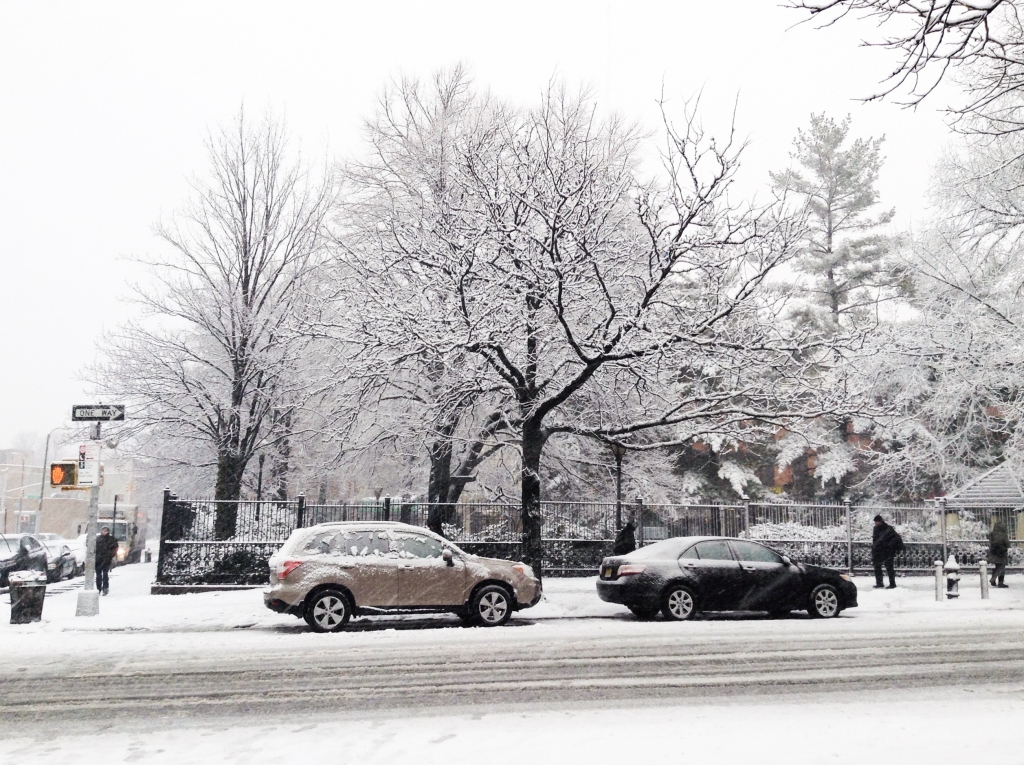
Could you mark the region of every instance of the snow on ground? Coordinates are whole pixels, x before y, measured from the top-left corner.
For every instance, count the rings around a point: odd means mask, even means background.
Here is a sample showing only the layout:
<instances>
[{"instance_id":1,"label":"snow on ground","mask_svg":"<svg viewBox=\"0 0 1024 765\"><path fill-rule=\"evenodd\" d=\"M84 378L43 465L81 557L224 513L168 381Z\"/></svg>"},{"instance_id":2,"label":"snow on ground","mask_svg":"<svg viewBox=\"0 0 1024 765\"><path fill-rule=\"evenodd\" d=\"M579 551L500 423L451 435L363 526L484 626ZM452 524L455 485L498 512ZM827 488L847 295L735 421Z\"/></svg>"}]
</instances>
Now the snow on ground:
<instances>
[{"instance_id":1,"label":"snow on ground","mask_svg":"<svg viewBox=\"0 0 1024 765\"><path fill-rule=\"evenodd\" d=\"M661 703L623 709L511 709L489 714L339 719L299 726L272 719L244 719L223 728L178 724L136 729L109 726L93 735L60 735L43 740L0 729L0 763L72 760L77 763L277 763L311 758L324 763L502 764L532 761L572 764L632 759L650 763L854 763L889 761L911 764L980 758L1009 765L1024 764L1019 724L1024 717L1024 690L1018 684L977 694L969 687L915 694L898 691L851 696L841 704L831 699L803 699L783 689L769 704L760 698L705 705ZM527 635L546 639L615 638L636 635L685 634L695 639L767 635L820 636L824 638L890 629L919 630L1024 625L1024 576L1008 576L1009 589L992 589L990 600L981 601L977 575L965 575L960 600L936 602L931 577L900 577L897 590L873 590L873 579L858 577L860 607L844 613L836 623L805 618L713 617L683 625L661 621L637 622L624 608L599 601L592 579L548 579L545 598L537 607L516 614L512 626L496 630L460 628L454 616L378 617L354 620L351 630L337 635L312 635L301 621L265 610L260 589L172 596L150 596L154 565L139 564L113 570L110 595L101 599L99 617L74 617L78 588L67 583L51 587L41 623L10 626L8 598L0 595L0 660L10 667L70 666L87 657L203 655L214 657L220 652L313 650L328 641L366 650L384 643L428 650L439 641L489 641L513 644Z\"/></svg>"},{"instance_id":2,"label":"snow on ground","mask_svg":"<svg viewBox=\"0 0 1024 765\"><path fill-rule=\"evenodd\" d=\"M637 622L624 607L603 602L596 596L595 578L545 580L543 602L512 617L516 629L489 630L460 628L457 618L448 614L366 617L354 619L343 634L317 635L310 633L302 620L265 609L260 589L177 595L149 595L149 587L155 575L155 564L136 564L112 570L110 596L101 597L98 617L75 617L79 581L49 587L41 622L27 625L9 625L9 597L0 595L0 656L30 660L33 655L52 660L62 655L108 654L123 651L234 651L247 645L284 650L322 640L346 640L352 645L370 645L383 640L425 645L439 639L437 628L445 628L444 641L519 640L523 628L531 634L614 636L620 634L675 632L683 625L661 621ZM843 633L883 629L885 624L907 628L949 627L979 625L1024 625L1024 575L1007 576L1008 589L992 589L990 600L981 600L977 574L964 576L958 601L935 602L932 577L899 577L896 590L874 590L872 577L857 577L859 607L842 613ZM769 619L763 616L712 616L684 625L689 635L826 634L834 630L827 623L799 613L787 619Z\"/></svg>"},{"instance_id":3,"label":"snow on ground","mask_svg":"<svg viewBox=\"0 0 1024 765\"><path fill-rule=\"evenodd\" d=\"M880 762L908 765L972 761L1018 765L1024 762L1019 723L1024 717L1024 698L1019 694L1005 700L934 699L926 702L882 699L794 706L783 697L774 705L659 707L619 710L554 711L352 721L345 720L313 725L282 725L269 718L260 724L219 730L107 731L97 735L65 736L42 742L21 738L0 743L0 761L15 763L72 761L80 765L142 762L151 765L315 762L327 765L354 763L365 765L414 762L418 765L521 765L525 762L565 764L623 762L682 765L748 763L789 765L858 764Z\"/></svg>"}]
</instances>

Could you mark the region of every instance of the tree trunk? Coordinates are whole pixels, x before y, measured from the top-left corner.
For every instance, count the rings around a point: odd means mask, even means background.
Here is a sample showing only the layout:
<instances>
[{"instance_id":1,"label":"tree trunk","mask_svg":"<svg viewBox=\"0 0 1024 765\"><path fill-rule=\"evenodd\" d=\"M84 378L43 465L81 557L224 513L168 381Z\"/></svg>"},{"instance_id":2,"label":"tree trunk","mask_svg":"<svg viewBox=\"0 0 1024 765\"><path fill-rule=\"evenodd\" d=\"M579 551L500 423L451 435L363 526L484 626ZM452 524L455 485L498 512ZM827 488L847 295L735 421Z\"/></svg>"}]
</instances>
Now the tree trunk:
<instances>
[{"instance_id":1,"label":"tree trunk","mask_svg":"<svg viewBox=\"0 0 1024 765\"><path fill-rule=\"evenodd\" d=\"M542 578L542 562L543 552L542 535L540 465L545 438L541 426L529 420L523 425L522 440L521 494L522 508L522 560L532 567L537 577Z\"/></svg>"},{"instance_id":2,"label":"tree trunk","mask_svg":"<svg viewBox=\"0 0 1024 765\"><path fill-rule=\"evenodd\" d=\"M216 507L214 526L215 539L220 540L229 539L235 535L237 526L237 502L240 498L242 479L246 466L247 460L236 453L221 452L218 456L218 464L214 498L218 503Z\"/></svg>"}]
</instances>

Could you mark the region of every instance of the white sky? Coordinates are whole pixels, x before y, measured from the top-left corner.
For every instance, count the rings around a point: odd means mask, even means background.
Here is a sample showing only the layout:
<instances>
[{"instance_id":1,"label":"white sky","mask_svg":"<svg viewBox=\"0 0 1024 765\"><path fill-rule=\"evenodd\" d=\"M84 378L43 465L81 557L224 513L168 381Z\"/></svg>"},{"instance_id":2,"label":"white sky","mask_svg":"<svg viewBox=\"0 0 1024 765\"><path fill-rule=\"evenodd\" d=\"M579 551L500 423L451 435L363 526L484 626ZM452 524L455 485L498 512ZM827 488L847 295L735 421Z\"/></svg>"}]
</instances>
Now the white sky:
<instances>
[{"instance_id":1,"label":"white sky","mask_svg":"<svg viewBox=\"0 0 1024 765\"><path fill-rule=\"evenodd\" d=\"M734 99L739 96L738 131L752 140L741 177L747 192L765 188L768 171L786 166L793 136L813 111L852 116L854 135L886 135L886 165L880 183L884 204L897 206L899 227L921 219L931 162L950 135L938 113L942 98L912 112L888 103L864 104L854 100L874 92L894 61L890 53L856 47L873 28L851 23L820 31L771 0L667 0L663 2L399 2L15 2L0 0L0 447L15 446L29 433L43 434L67 421L73 403L90 403L79 371L92 360L100 333L133 313L134 307L121 301L130 281L146 277L123 258L158 248L151 225L180 206L186 195L186 177L203 169L205 131L230 118L243 102L254 112L269 107L286 118L292 135L308 156L339 158L359 150L359 126L387 78L400 73L425 74L461 61L499 97L531 104L553 76L592 86L600 103L656 127L660 90L677 103L701 90L706 125L727 125Z\"/></svg>"}]
</instances>

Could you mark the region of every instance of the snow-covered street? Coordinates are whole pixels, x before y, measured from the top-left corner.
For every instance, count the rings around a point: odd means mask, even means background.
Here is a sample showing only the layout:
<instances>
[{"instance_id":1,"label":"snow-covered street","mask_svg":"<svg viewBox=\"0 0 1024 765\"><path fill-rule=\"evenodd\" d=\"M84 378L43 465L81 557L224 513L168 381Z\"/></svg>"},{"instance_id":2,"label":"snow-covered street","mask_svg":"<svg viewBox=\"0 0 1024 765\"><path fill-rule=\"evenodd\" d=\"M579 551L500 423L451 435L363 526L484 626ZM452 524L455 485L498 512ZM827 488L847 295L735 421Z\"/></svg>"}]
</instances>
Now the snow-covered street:
<instances>
[{"instance_id":1,"label":"snow-covered street","mask_svg":"<svg viewBox=\"0 0 1024 765\"><path fill-rule=\"evenodd\" d=\"M1024 762L1014 732L1024 707L1024 583L1017 575L983 602L974 578L966 577L960 602L935 603L930 578L901 578L897 590L872 590L870 579L858 579L861 606L834 620L725 616L686 623L638 622L623 609L597 600L593 580L546 580L546 599L502 629L467 629L451 616L363 618L341 634L313 635L301 621L264 610L259 590L151 597L152 565L116 568L98 618L75 618L75 588L47 597L42 624L8 626L6 596L0 611L2 717L18 724L4 727L0 762L88 754L78 762L274 762L307 748L325 762L396 762L407 756L422 762L511 762L557 750L571 763L632 754L653 761L864 762L897 749L909 763L970 754L976 745L1007 762Z\"/></svg>"}]
</instances>

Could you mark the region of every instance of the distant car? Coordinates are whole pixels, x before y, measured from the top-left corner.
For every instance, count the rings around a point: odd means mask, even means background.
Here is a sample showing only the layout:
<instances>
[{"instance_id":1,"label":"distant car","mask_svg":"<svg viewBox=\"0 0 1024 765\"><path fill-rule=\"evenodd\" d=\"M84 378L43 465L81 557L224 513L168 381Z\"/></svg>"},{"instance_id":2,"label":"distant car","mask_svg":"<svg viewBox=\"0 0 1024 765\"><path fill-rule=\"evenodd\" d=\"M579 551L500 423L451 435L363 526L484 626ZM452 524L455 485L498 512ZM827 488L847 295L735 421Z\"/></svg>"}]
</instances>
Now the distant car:
<instances>
[{"instance_id":1,"label":"distant car","mask_svg":"<svg viewBox=\"0 0 1024 765\"><path fill-rule=\"evenodd\" d=\"M38 538L49 548L53 544L62 545L66 545L69 549L75 561L75 566L71 576L78 576L84 574L85 562L85 534L73 539L62 538L59 534L51 533L40 533L35 535Z\"/></svg>"},{"instance_id":2,"label":"distant car","mask_svg":"<svg viewBox=\"0 0 1024 765\"><path fill-rule=\"evenodd\" d=\"M8 587L8 577L11 572L22 570L33 570L47 573L47 551L42 543L32 535L26 534L0 534L0 587Z\"/></svg>"},{"instance_id":3,"label":"distant car","mask_svg":"<svg viewBox=\"0 0 1024 765\"><path fill-rule=\"evenodd\" d=\"M389 611L454 612L469 623L492 627L506 623L513 611L534 606L542 595L541 584L529 566L521 563L480 557L466 553L447 540L423 528L399 523L343 522L322 524L296 530L270 561L271 582L263 597L269 609L302 617L316 633L341 630L353 614Z\"/></svg>"},{"instance_id":4,"label":"distant car","mask_svg":"<svg viewBox=\"0 0 1024 765\"><path fill-rule=\"evenodd\" d=\"M723 537L681 537L666 540L644 547L626 555L605 558L599 570L598 595L604 601L625 605L639 618L651 618L660 611L669 620L686 620L703 611L764 611L782 616L794 610L807 610L813 617L832 618L845 609L857 606L857 588L848 575L835 570L792 561L788 557L755 542Z\"/></svg>"},{"instance_id":5,"label":"distant car","mask_svg":"<svg viewBox=\"0 0 1024 765\"><path fill-rule=\"evenodd\" d=\"M77 575L78 565L75 556L70 546L72 542L52 533L40 533L35 535L47 549L47 579L51 582L56 582Z\"/></svg>"}]
</instances>

